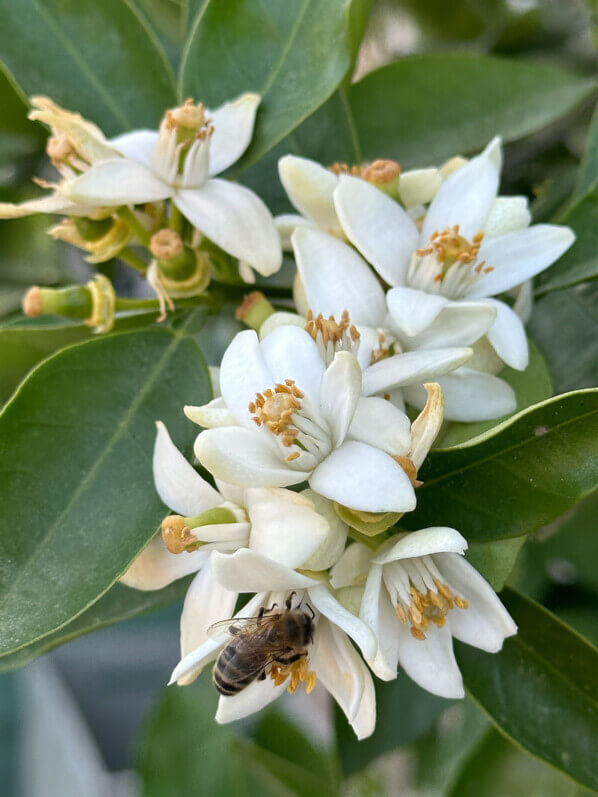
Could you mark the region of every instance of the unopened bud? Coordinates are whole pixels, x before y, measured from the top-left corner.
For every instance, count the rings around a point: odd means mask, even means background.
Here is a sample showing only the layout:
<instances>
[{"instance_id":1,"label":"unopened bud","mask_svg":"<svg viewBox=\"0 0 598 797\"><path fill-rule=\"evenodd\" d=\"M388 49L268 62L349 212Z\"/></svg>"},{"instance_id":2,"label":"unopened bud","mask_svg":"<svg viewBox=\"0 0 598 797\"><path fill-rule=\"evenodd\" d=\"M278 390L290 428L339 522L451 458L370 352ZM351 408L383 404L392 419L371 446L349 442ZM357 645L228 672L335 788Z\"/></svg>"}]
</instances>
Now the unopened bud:
<instances>
[{"instance_id":1,"label":"unopened bud","mask_svg":"<svg viewBox=\"0 0 598 797\"><path fill-rule=\"evenodd\" d=\"M266 319L272 315L275 311L272 305L262 292L258 291L253 291L245 296L241 304L236 311L236 319L242 322L252 329L258 331Z\"/></svg>"},{"instance_id":2,"label":"unopened bud","mask_svg":"<svg viewBox=\"0 0 598 797\"><path fill-rule=\"evenodd\" d=\"M393 197L396 197L401 169L399 164L396 161L379 159L362 169L361 174L362 179L366 180Z\"/></svg>"},{"instance_id":3,"label":"unopened bud","mask_svg":"<svg viewBox=\"0 0 598 797\"><path fill-rule=\"evenodd\" d=\"M185 519L179 515L173 515L165 518L162 523L161 528L162 537L167 548L171 553L178 554L185 552L190 552L198 549L201 545L196 538L192 535L191 530L187 525Z\"/></svg>"},{"instance_id":4,"label":"unopened bud","mask_svg":"<svg viewBox=\"0 0 598 797\"><path fill-rule=\"evenodd\" d=\"M334 501L334 508L336 513L346 524L367 536L375 536L384 532L398 521L403 514L390 512L384 513L374 513L348 508Z\"/></svg>"}]
</instances>

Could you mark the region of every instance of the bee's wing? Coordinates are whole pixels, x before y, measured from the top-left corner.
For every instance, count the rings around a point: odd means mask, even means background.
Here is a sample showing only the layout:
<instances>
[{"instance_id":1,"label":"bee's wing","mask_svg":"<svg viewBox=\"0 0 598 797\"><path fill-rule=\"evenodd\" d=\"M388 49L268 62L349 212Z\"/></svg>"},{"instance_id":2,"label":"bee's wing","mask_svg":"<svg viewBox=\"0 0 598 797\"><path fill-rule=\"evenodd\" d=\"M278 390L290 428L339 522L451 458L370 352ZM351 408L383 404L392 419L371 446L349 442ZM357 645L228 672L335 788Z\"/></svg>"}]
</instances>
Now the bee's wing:
<instances>
[{"instance_id":1,"label":"bee's wing","mask_svg":"<svg viewBox=\"0 0 598 797\"><path fill-rule=\"evenodd\" d=\"M207 636L211 638L217 637L226 634L234 635L240 633L249 633L258 629L262 630L273 622L280 618L280 613L274 613L261 616L245 617L235 617L216 622L209 627L207 631Z\"/></svg>"}]
</instances>

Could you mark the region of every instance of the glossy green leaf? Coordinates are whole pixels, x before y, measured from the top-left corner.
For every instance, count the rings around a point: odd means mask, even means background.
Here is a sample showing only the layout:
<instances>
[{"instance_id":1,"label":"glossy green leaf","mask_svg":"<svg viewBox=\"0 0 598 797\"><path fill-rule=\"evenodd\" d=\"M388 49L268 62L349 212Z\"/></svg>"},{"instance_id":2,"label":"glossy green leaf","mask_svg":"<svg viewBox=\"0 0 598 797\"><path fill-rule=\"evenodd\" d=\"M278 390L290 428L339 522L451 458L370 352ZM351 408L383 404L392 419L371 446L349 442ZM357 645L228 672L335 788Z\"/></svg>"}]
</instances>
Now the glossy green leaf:
<instances>
[{"instance_id":1,"label":"glossy green leaf","mask_svg":"<svg viewBox=\"0 0 598 797\"><path fill-rule=\"evenodd\" d=\"M135 8L124 0L79 0L72 2L61 0L0 0L0 57L27 95L46 94L66 108L76 110L101 126L106 134L114 134L136 127L156 127L164 110L173 104L175 97L174 79L170 65L157 39Z\"/></svg>"},{"instance_id":2,"label":"glossy green leaf","mask_svg":"<svg viewBox=\"0 0 598 797\"><path fill-rule=\"evenodd\" d=\"M37 319L22 319L17 323L0 327L0 402L6 401L20 382L34 366L50 355L71 344L94 337L91 328L81 323L69 323L55 316ZM116 317L113 331L118 332L142 328L155 322L159 315L159 310L152 312L142 312ZM191 327L187 311L178 311L172 321L173 325L179 316L187 334L193 334L196 330ZM204 308L196 308L194 312L194 322L195 326L206 318Z\"/></svg>"},{"instance_id":3,"label":"glossy green leaf","mask_svg":"<svg viewBox=\"0 0 598 797\"><path fill-rule=\"evenodd\" d=\"M232 725L218 725L214 719L217 702L217 694L209 679L204 676L194 685L181 689L171 688L164 691L160 701L150 716L140 740L137 768L141 781L143 797L165 797L169 795L241 795L245 797L256 794L272 797L290 797L294 794L317 796L318 792L291 790L262 764L261 757L268 758L268 752L261 750L250 741L236 737ZM308 782L311 775L306 772Z\"/></svg>"},{"instance_id":4,"label":"glossy green leaf","mask_svg":"<svg viewBox=\"0 0 598 797\"><path fill-rule=\"evenodd\" d=\"M547 765L539 759L524 752L495 730L491 729L484 737L464 764L449 793L453 797L505 797L530 797L536 795L543 797L580 797L591 794L559 771Z\"/></svg>"},{"instance_id":5,"label":"glossy green leaf","mask_svg":"<svg viewBox=\"0 0 598 797\"><path fill-rule=\"evenodd\" d=\"M401 524L413 529L436 525L450 526L460 530L471 543L517 537L528 533L558 517L598 486L598 389L571 393L548 400L523 411L490 432L460 446L433 452L420 472L423 484L418 490L418 508L401 519Z\"/></svg>"},{"instance_id":6,"label":"glossy green leaf","mask_svg":"<svg viewBox=\"0 0 598 797\"><path fill-rule=\"evenodd\" d=\"M498 375L512 387L515 392L517 400L516 412L520 412L530 406L550 398L553 394L551 379L545 360L535 344L530 340L530 363L524 372L507 367ZM437 443L438 447L444 448L463 443L494 428L510 416L489 421L473 423L465 423L449 422Z\"/></svg>"},{"instance_id":7,"label":"glossy green leaf","mask_svg":"<svg viewBox=\"0 0 598 797\"><path fill-rule=\"evenodd\" d=\"M577 236L575 243L555 264L537 277L536 293L540 295L552 291L563 289L584 281L598 278L598 177L584 194L571 205L566 212L558 217L559 222L572 228Z\"/></svg>"},{"instance_id":8,"label":"glossy green leaf","mask_svg":"<svg viewBox=\"0 0 598 797\"><path fill-rule=\"evenodd\" d=\"M164 328L98 338L69 347L43 363L31 373L0 415L0 462L3 513L0 518L0 555L3 565L0 575L0 654L9 653L31 643L72 621L106 592L156 530L165 510L153 487L151 464L156 419L167 423L177 443L188 452L195 432L180 411L185 403L206 401L210 395L209 378L203 357L192 339Z\"/></svg>"},{"instance_id":9,"label":"glossy green leaf","mask_svg":"<svg viewBox=\"0 0 598 797\"><path fill-rule=\"evenodd\" d=\"M0 68L0 101L2 105L2 114L0 120L0 162L7 163L18 157L31 154L41 149L43 140L43 133L40 127L27 119L27 107L10 77Z\"/></svg>"},{"instance_id":10,"label":"glossy green leaf","mask_svg":"<svg viewBox=\"0 0 598 797\"><path fill-rule=\"evenodd\" d=\"M343 772L347 775L354 773L368 765L379 756L401 746L409 745L429 731L439 716L451 703L424 690L403 673L395 681L384 682L374 679L376 691L376 728L374 734L366 739L358 741L344 714L335 706L336 729L337 741Z\"/></svg>"},{"instance_id":11,"label":"glossy green leaf","mask_svg":"<svg viewBox=\"0 0 598 797\"><path fill-rule=\"evenodd\" d=\"M529 329L547 361L556 392L563 392L598 385L598 283L587 283L547 295L536 302Z\"/></svg>"},{"instance_id":12,"label":"glossy green leaf","mask_svg":"<svg viewBox=\"0 0 598 797\"><path fill-rule=\"evenodd\" d=\"M247 91L260 93L262 100L252 142L239 166L246 166L260 158L326 100L341 82L350 64L350 37L348 31L349 0L265 0L259 3L248 0L207 0L197 15L189 37L181 69L180 97L192 96L214 107Z\"/></svg>"},{"instance_id":13,"label":"glossy green leaf","mask_svg":"<svg viewBox=\"0 0 598 797\"><path fill-rule=\"evenodd\" d=\"M511 590L505 590L500 596L518 625L518 635L505 641L502 651L496 654L489 654L461 644L456 645L457 658L469 693L484 709L498 728L522 747L567 773L585 786L598 790L598 764L595 753L598 734L598 650L539 605Z\"/></svg>"},{"instance_id":14,"label":"glossy green leaf","mask_svg":"<svg viewBox=\"0 0 598 797\"><path fill-rule=\"evenodd\" d=\"M598 178L598 106L593 115L591 123L588 130L585 152L578 174L578 178L575 189L575 194L580 197L589 190Z\"/></svg>"},{"instance_id":15,"label":"glossy green leaf","mask_svg":"<svg viewBox=\"0 0 598 797\"><path fill-rule=\"evenodd\" d=\"M175 582L162 589L154 591L142 591L130 588L118 583L114 584L102 597L74 620L56 631L10 654L0 657L0 671L13 670L50 651L57 647L86 634L97 631L110 625L144 615L169 605L183 598L193 577L189 577Z\"/></svg>"},{"instance_id":16,"label":"glossy green leaf","mask_svg":"<svg viewBox=\"0 0 598 797\"><path fill-rule=\"evenodd\" d=\"M466 551L466 558L484 577L496 591L500 591L514 568L521 548L526 540L525 536L508 539L502 539L491 542L473 542Z\"/></svg>"},{"instance_id":17,"label":"glossy green leaf","mask_svg":"<svg viewBox=\"0 0 598 797\"><path fill-rule=\"evenodd\" d=\"M598 538L596 521L598 517L598 491L597 490L576 506L573 512L567 514L543 534L535 535L529 542L529 558L533 560L535 566L542 567L554 581L561 584L574 585L598 595Z\"/></svg>"},{"instance_id":18,"label":"glossy green leaf","mask_svg":"<svg viewBox=\"0 0 598 797\"><path fill-rule=\"evenodd\" d=\"M494 135L500 134L505 141L514 140L541 128L570 111L596 87L596 81L551 66L464 53L416 55L378 69L353 86L350 95L350 103L362 152L365 158L394 157L404 166L429 165L452 155L482 148Z\"/></svg>"}]
</instances>

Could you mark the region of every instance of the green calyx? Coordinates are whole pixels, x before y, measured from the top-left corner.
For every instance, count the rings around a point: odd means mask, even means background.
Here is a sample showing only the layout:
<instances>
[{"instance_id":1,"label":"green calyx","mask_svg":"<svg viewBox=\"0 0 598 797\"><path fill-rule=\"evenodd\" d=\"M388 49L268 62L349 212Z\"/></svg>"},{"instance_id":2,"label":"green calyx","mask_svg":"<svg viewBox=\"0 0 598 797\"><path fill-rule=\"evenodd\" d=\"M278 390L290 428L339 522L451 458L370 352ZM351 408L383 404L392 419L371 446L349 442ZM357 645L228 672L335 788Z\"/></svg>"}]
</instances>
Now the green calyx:
<instances>
[{"instance_id":1,"label":"green calyx","mask_svg":"<svg viewBox=\"0 0 598 797\"><path fill-rule=\"evenodd\" d=\"M334 508L338 516L353 529L368 537L372 537L383 533L396 523L401 517L403 513L374 513L351 509L334 502Z\"/></svg>"}]
</instances>

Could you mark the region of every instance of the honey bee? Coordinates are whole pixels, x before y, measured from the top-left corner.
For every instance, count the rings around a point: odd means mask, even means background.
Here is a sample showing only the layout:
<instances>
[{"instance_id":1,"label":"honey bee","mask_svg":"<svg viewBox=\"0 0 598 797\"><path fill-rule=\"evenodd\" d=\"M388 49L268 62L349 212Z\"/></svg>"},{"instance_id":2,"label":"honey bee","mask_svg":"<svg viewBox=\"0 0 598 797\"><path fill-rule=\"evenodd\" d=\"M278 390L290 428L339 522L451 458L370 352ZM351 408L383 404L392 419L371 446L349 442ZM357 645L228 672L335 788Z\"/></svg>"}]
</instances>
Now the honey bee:
<instances>
[{"instance_id":1,"label":"honey bee","mask_svg":"<svg viewBox=\"0 0 598 797\"><path fill-rule=\"evenodd\" d=\"M274 664L288 665L307 655L306 649L312 640L314 627L313 622L315 614L308 604L309 613L299 607L292 608L293 592L285 602L285 608L279 611L275 611L277 605L273 604L269 609L261 608L257 616L223 621L215 624L209 629L210 635L217 629L220 633L223 625L233 637L220 653L213 670L213 682L219 693L226 696L231 696L240 692L255 680L265 680L268 667Z\"/></svg>"}]
</instances>

